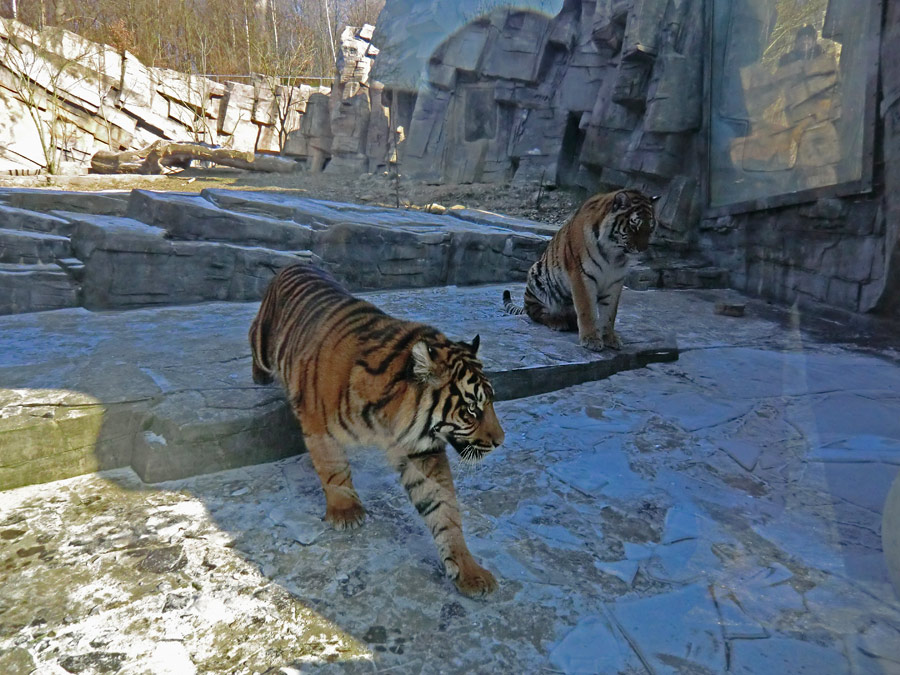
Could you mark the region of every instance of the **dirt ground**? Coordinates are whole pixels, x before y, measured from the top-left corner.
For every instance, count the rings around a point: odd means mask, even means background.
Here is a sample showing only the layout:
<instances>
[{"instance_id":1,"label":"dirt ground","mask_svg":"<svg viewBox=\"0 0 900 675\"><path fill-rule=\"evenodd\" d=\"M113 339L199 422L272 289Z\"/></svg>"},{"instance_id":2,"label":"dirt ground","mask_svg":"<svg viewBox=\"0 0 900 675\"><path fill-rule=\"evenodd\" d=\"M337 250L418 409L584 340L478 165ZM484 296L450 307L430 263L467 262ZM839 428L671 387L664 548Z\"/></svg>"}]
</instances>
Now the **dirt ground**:
<instances>
[{"instance_id":1,"label":"dirt ground","mask_svg":"<svg viewBox=\"0 0 900 675\"><path fill-rule=\"evenodd\" d=\"M434 203L448 208L455 205L481 209L513 216L557 224L565 222L582 200L583 196L571 191L540 186L536 183L525 185L471 184L459 185L433 185L401 177L398 189L386 174L371 174L352 176L300 172L288 175L256 173L225 169L192 169L166 176L109 175L0 177L0 187L40 187L77 191L142 189L168 191L198 192L207 188L226 188L246 190L272 190L307 197L353 203L422 209Z\"/></svg>"}]
</instances>

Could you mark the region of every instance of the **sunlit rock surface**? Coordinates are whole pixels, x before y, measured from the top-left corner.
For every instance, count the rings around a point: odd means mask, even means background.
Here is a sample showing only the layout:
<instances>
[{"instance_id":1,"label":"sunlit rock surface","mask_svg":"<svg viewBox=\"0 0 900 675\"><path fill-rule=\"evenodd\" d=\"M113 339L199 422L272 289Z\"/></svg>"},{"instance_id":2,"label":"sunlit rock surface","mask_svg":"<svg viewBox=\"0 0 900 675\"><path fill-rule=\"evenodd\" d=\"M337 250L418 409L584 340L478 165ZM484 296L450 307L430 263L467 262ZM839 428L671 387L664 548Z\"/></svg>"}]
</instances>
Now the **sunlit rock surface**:
<instances>
[{"instance_id":1,"label":"sunlit rock surface","mask_svg":"<svg viewBox=\"0 0 900 675\"><path fill-rule=\"evenodd\" d=\"M338 672L412 672L721 673L892 673L900 671L900 607L888 579L880 544L881 504L900 465L900 367L871 335L865 352L818 339L794 320L770 321L764 304L750 302L744 319L714 315L717 292L664 292L624 297L623 310L653 296L667 302L641 309L639 328L656 331L662 323L675 332L682 352L678 361L620 373L601 381L497 404L507 441L476 467L454 465L467 540L476 557L500 578L500 590L483 602L463 598L444 577L429 534L376 450L351 456L355 482L369 514L365 526L354 532L334 532L323 524L324 499L308 456L150 486L126 470L0 492L0 672L71 671L295 673L317 667ZM484 333L485 360L498 358ZM561 349L574 336L554 335Z\"/></svg>"}]
</instances>

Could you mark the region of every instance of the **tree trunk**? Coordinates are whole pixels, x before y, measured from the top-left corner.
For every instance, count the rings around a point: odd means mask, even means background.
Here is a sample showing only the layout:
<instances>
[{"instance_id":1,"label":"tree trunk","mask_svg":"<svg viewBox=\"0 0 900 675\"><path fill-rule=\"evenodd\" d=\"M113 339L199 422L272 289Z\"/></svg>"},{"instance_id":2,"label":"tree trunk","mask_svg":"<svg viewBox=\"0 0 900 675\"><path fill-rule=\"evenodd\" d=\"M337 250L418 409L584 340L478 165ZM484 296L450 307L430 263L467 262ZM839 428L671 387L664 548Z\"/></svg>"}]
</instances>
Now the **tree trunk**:
<instances>
[{"instance_id":1,"label":"tree trunk","mask_svg":"<svg viewBox=\"0 0 900 675\"><path fill-rule=\"evenodd\" d=\"M201 144L157 141L139 150L118 152L106 151L98 151L91 159L91 173L106 174L118 173L137 174L160 174L165 173L164 169L174 167L187 168L192 160L205 160L217 164L246 170L281 173L291 173L298 167L295 161L288 159L223 148L211 148Z\"/></svg>"}]
</instances>

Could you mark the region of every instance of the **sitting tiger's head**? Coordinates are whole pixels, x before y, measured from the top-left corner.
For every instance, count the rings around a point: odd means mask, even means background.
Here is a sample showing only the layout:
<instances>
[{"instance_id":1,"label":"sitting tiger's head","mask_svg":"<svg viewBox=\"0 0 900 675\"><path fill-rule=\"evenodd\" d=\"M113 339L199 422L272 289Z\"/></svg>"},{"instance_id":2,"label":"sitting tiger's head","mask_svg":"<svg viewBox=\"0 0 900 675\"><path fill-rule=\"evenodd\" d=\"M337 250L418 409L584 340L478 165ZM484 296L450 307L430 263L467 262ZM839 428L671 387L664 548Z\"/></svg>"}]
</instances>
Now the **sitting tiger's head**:
<instances>
[{"instance_id":1,"label":"sitting tiger's head","mask_svg":"<svg viewBox=\"0 0 900 675\"><path fill-rule=\"evenodd\" d=\"M610 238L627 253L633 254L645 251L649 246L651 236L656 228L657 224L654 208L658 196L648 197L635 190L626 189L614 193L610 214L613 221L610 233Z\"/></svg>"},{"instance_id":2,"label":"sitting tiger's head","mask_svg":"<svg viewBox=\"0 0 900 675\"><path fill-rule=\"evenodd\" d=\"M427 409L429 433L433 439L449 443L464 460L477 460L501 444L505 436L493 407L493 390L477 357L480 337L476 336L472 343L450 341L442 336L423 338L412 347L412 367L415 379L432 390L431 397L423 396L422 400Z\"/></svg>"}]
</instances>

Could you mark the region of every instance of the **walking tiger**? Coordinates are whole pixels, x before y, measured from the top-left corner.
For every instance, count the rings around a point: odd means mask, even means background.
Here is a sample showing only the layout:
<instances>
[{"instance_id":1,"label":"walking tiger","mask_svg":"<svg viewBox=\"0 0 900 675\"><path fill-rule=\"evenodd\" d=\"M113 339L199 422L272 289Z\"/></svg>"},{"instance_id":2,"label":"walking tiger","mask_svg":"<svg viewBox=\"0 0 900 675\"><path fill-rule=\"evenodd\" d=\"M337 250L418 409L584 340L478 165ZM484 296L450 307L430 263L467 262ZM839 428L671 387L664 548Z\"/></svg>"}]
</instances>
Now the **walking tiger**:
<instances>
[{"instance_id":1,"label":"walking tiger","mask_svg":"<svg viewBox=\"0 0 900 675\"><path fill-rule=\"evenodd\" d=\"M492 592L497 585L493 575L474 560L464 540L452 476L445 448L449 443L464 460L477 460L504 442L504 434L493 407L493 390L477 357L479 336L470 343L452 341L431 326L395 319L368 302L352 296L325 272L304 263L282 269L268 286L249 333L252 355L252 377L257 384L271 383L277 375L286 390L288 401L301 425L304 438L325 495L327 521L338 530L360 526L366 514L354 486L344 448L359 445L375 445L383 449L415 507L431 531L446 573L462 593L475 597Z\"/></svg>"}]
</instances>

